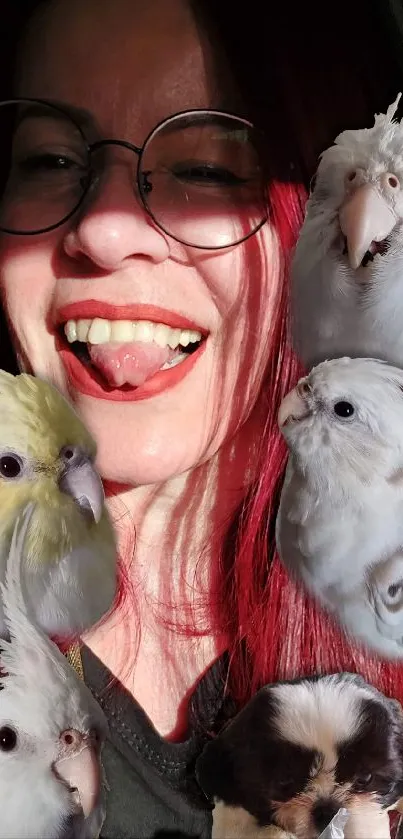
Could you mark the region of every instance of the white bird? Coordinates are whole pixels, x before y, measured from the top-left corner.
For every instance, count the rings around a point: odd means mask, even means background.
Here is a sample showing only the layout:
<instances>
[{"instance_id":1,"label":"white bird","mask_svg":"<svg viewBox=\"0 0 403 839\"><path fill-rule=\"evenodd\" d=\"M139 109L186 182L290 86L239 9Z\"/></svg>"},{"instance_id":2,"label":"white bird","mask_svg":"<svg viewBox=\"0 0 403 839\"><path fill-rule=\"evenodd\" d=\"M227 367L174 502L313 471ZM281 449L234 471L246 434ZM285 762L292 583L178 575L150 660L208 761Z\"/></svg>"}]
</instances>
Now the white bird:
<instances>
[{"instance_id":1,"label":"white bird","mask_svg":"<svg viewBox=\"0 0 403 839\"><path fill-rule=\"evenodd\" d=\"M294 254L291 275L291 328L294 347L307 369L323 360L347 355L357 357L372 356L403 367L403 123L394 120L401 94L385 113L376 115L374 126L368 129L347 130L338 135L333 146L323 152L317 171L314 186L307 204L305 219Z\"/></svg>"},{"instance_id":2,"label":"white bird","mask_svg":"<svg viewBox=\"0 0 403 839\"><path fill-rule=\"evenodd\" d=\"M24 543L33 509L31 504L19 520L14 531L7 566L6 582L1 587L10 641L1 641L0 667L0 839L95 839L99 834L105 815L102 769L100 759L101 749L107 730L105 717L86 685L82 682L58 649L35 624L28 613L22 576Z\"/></svg>"},{"instance_id":3,"label":"white bird","mask_svg":"<svg viewBox=\"0 0 403 839\"><path fill-rule=\"evenodd\" d=\"M277 546L283 563L338 619L349 632L387 657L403 657L403 371L379 360L342 358L324 362L313 369L284 399L279 410L279 424L290 451L276 527Z\"/></svg>"}]
</instances>

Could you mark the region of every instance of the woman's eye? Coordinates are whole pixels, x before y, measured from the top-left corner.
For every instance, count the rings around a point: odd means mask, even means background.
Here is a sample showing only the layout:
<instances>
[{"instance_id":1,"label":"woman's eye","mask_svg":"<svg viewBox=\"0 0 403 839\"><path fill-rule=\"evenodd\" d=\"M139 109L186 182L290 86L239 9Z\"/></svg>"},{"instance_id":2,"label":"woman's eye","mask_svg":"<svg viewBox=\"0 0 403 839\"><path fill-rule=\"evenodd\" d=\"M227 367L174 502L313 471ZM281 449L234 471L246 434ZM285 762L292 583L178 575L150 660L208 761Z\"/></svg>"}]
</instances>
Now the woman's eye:
<instances>
[{"instance_id":1,"label":"woman's eye","mask_svg":"<svg viewBox=\"0 0 403 839\"><path fill-rule=\"evenodd\" d=\"M191 165L176 166L172 171L175 177L181 180L205 186L214 186L218 185L229 186L247 183L246 179L240 177L233 172L225 168L211 165L212 164L195 164Z\"/></svg>"},{"instance_id":2,"label":"woman's eye","mask_svg":"<svg viewBox=\"0 0 403 839\"><path fill-rule=\"evenodd\" d=\"M67 171L74 169L81 168L76 161L63 155L47 153L44 154L28 156L17 163L18 169L21 173L30 174L39 174L42 172Z\"/></svg>"},{"instance_id":3,"label":"woman's eye","mask_svg":"<svg viewBox=\"0 0 403 839\"><path fill-rule=\"evenodd\" d=\"M7 479L12 479L17 477L21 474L23 466L21 459L15 455L4 455L0 457L0 476Z\"/></svg>"},{"instance_id":4,"label":"woman's eye","mask_svg":"<svg viewBox=\"0 0 403 839\"><path fill-rule=\"evenodd\" d=\"M4 752L8 752L12 751L16 748L18 740L16 731L9 726L4 726L0 728L0 750Z\"/></svg>"},{"instance_id":5,"label":"woman's eye","mask_svg":"<svg viewBox=\"0 0 403 839\"><path fill-rule=\"evenodd\" d=\"M335 403L333 407L334 412L338 417L343 418L349 418L354 415L355 411L354 407L349 401L342 400Z\"/></svg>"}]
</instances>

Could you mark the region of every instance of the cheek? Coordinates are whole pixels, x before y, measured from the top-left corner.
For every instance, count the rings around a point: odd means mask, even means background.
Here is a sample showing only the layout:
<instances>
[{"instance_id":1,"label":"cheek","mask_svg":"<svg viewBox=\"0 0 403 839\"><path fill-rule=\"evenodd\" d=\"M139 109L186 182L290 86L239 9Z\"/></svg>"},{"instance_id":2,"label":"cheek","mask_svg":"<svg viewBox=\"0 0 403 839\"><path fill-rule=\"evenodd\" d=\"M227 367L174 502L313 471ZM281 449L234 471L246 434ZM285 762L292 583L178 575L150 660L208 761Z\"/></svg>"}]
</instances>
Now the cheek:
<instances>
[{"instance_id":1,"label":"cheek","mask_svg":"<svg viewBox=\"0 0 403 839\"><path fill-rule=\"evenodd\" d=\"M20 329L24 330L24 325L45 317L54 288L54 279L50 261L50 249L44 242L40 243L36 241L3 235L0 240L0 288L3 304L13 327L19 335Z\"/></svg>"},{"instance_id":2,"label":"cheek","mask_svg":"<svg viewBox=\"0 0 403 839\"><path fill-rule=\"evenodd\" d=\"M204 277L221 315L221 327L216 337L216 384L227 397L226 405L231 404L232 423L239 424L250 411L256 401L265 372L271 349L271 332L279 299L280 266L278 241L275 232L267 224L261 231L232 253L219 258L211 268L207 265Z\"/></svg>"},{"instance_id":3,"label":"cheek","mask_svg":"<svg viewBox=\"0 0 403 839\"><path fill-rule=\"evenodd\" d=\"M1 301L10 325L13 339L21 368L51 379L61 386L60 364L55 352L54 337L47 329L47 317L52 304L55 288L55 280L51 257L52 249L49 240L42 238L40 242L34 237L25 238L2 235L0 239L0 289ZM59 375L53 374L57 366Z\"/></svg>"}]
</instances>

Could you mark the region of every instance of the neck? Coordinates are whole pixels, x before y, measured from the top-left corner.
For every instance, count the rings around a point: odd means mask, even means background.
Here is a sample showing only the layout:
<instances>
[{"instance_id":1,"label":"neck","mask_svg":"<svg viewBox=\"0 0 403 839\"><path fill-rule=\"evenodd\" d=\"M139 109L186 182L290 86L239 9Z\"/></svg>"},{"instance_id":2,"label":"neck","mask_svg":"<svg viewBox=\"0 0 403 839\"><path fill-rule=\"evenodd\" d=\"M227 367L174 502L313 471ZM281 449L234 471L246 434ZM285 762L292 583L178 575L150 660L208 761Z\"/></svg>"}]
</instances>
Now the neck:
<instances>
[{"instance_id":1,"label":"neck","mask_svg":"<svg viewBox=\"0 0 403 839\"><path fill-rule=\"evenodd\" d=\"M217 589L222 544L230 523L253 477L249 464L256 462L255 441L260 439L261 426L254 414L231 441L222 446L217 454L208 461L164 484L124 489L114 488L108 503L116 528L119 550L132 585L133 593L116 613L84 640L141 704L161 734L176 737L183 733L186 717L186 700L201 675L226 648L227 640L214 625L211 606ZM163 708L159 699L162 690Z\"/></svg>"}]
</instances>

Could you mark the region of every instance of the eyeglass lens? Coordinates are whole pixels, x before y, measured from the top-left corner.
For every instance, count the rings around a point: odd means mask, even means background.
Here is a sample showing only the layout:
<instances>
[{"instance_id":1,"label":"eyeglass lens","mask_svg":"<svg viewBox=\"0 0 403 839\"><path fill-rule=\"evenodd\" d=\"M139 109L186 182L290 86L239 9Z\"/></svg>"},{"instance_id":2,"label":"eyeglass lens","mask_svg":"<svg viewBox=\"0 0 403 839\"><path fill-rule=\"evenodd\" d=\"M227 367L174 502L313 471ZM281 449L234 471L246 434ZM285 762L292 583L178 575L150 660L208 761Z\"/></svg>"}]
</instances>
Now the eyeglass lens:
<instances>
[{"instance_id":1,"label":"eyeglass lens","mask_svg":"<svg viewBox=\"0 0 403 839\"><path fill-rule=\"evenodd\" d=\"M243 240L260 227L266 217L262 175L251 125L237 117L208 111L194 111L169 117L149 135L139 159L135 152L134 174L138 164L138 188L145 208L160 228L178 241L200 248L227 247ZM68 115L51 105L19 102L0 104L0 138L10 138L3 153L0 211L0 228L9 232L27 234L43 232L58 226L72 216L84 201L95 200L99 173L107 158L100 149L91 151L80 128Z\"/></svg>"}]
</instances>

